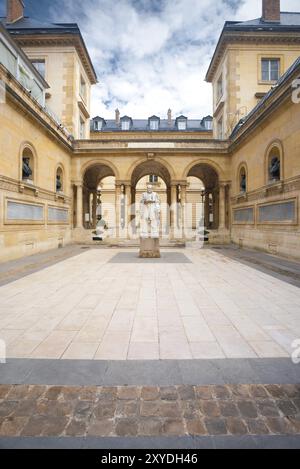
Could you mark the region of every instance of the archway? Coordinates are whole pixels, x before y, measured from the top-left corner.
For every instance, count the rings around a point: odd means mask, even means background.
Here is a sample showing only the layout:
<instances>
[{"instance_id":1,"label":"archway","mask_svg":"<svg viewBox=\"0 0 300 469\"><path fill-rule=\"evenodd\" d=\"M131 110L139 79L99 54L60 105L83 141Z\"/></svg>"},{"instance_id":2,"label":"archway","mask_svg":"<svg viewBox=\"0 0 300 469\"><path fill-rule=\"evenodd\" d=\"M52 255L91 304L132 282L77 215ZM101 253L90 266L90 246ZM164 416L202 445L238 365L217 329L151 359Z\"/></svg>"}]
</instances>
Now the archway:
<instances>
[{"instance_id":1,"label":"archway","mask_svg":"<svg viewBox=\"0 0 300 469\"><path fill-rule=\"evenodd\" d=\"M219 177L217 171L210 165L206 163L197 163L188 170L187 179L195 182L198 180L198 186L196 192L193 197L193 202L197 207L196 213L194 212L194 218L192 222L196 227L200 224L202 217L204 218L204 226L208 229L217 229L219 225Z\"/></svg>"},{"instance_id":2,"label":"archway","mask_svg":"<svg viewBox=\"0 0 300 469\"><path fill-rule=\"evenodd\" d=\"M115 205L116 201L115 196L116 178L113 169L109 166L102 163L95 163L85 169L83 176L82 191L82 224L85 229L91 229L95 228L99 217L103 217L107 216L109 219L111 229L115 229L116 225L115 212Z\"/></svg>"}]
</instances>

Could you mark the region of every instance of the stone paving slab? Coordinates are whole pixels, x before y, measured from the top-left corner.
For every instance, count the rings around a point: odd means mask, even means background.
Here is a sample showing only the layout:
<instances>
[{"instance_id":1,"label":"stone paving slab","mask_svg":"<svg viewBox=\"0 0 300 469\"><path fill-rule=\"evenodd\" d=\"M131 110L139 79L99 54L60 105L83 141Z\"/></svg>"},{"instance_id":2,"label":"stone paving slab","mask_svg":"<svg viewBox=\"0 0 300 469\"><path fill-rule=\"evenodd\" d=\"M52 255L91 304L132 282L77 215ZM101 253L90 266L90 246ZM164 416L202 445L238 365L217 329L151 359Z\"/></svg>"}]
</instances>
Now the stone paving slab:
<instances>
[{"instance_id":1,"label":"stone paving slab","mask_svg":"<svg viewBox=\"0 0 300 469\"><path fill-rule=\"evenodd\" d=\"M213 360L167 360L145 361L111 361L77 360L8 359L7 364L0 364L0 384L37 384L60 385L91 385L106 386L129 385L159 385L157 386L182 384L201 385L213 385L258 383L275 384L300 384L300 364L294 365L291 359L274 358L272 359L235 359Z\"/></svg>"},{"instance_id":2,"label":"stone paving slab","mask_svg":"<svg viewBox=\"0 0 300 469\"><path fill-rule=\"evenodd\" d=\"M0 437L145 437L222 436L300 435L300 384L296 385L250 385L192 386L187 385L158 387L154 386L83 387L19 385L0 385Z\"/></svg>"},{"instance_id":3,"label":"stone paving slab","mask_svg":"<svg viewBox=\"0 0 300 469\"><path fill-rule=\"evenodd\" d=\"M120 252L110 259L109 263L118 264L138 263L139 264L143 263L146 264L189 264L193 262L182 252L168 252L161 250L161 258L139 258L138 252Z\"/></svg>"},{"instance_id":4,"label":"stone paving slab","mask_svg":"<svg viewBox=\"0 0 300 469\"><path fill-rule=\"evenodd\" d=\"M117 256L135 256L134 251L106 249L91 249L0 287L1 302L0 309L0 339L6 343L7 356L11 358L108 360L193 360L249 358L290 358L295 341L300 338L300 299L299 288L231 259L216 251L188 249L166 253L175 255L177 262L170 264L164 261L160 263L110 262ZM188 259L189 263L181 263L182 256Z\"/></svg>"}]
</instances>

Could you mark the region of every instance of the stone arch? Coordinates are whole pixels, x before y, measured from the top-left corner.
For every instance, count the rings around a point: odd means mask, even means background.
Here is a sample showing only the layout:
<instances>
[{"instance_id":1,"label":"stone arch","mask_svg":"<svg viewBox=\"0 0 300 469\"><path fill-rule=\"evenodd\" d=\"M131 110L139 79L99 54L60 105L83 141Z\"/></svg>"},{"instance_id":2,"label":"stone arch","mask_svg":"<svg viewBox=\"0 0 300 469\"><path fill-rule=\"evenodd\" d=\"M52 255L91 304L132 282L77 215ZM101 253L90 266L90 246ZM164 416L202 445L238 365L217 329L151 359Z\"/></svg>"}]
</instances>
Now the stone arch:
<instances>
[{"instance_id":1,"label":"stone arch","mask_svg":"<svg viewBox=\"0 0 300 469\"><path fill-rule=\"evenodd\" d=\"M36 150L34 146L28 141L26 141L21 144L19 154L19 180L23 180L23 169L22 171L23 165L23 159L24 157L28 157L31 161L30 166L32 170L32 175L31 179L34 184L37 184L38 174L38 158Z\"/></svg>"},{"instance_id":2,"label":"stone arch","mask_svg":"<svg viewBox=\"0 0 300 469\"><path fill-rule=\"evenodd\" d=\"M96 158L87 162L81 166L80 174L81 180L83 180L86 173L90 168L101 167L108 167L116 178L118 181L120 178L119 172L116 166L108 160Z\"/></svg>"},{"instance_id":3,"label":"stone arch","mask_svg":"<svg viewBox=\"0 0 300 469\"><path fill-rule=\"evenodd\" d=\"M58 192L57 187L57 176L60 175L60 178L62 186L60 192L66 191L65 190L66 178L66 174L64 166L62 163L58 163L56 166L54 176L54 191L57 192Z\"/></svg>"},{"instance_id":4,"label":"stone arch","mask_svg":"<svg viewBox=\"0 0 300 469\"><path fill-rule=\"evenodd\" d=\"M278 158L280 163L280 174L278 180L279 181L283 180L284 178L284 149L282 141L278 139L274 139L276 140L271 141L266 149L265 154L264 160L265 172L265 180L266 184L268 184L272 181L270 175L270 166L272 158Z\"/></svg>"},{"instance_id":5,"label":"stone arch","mask_svg":"<svg viewBox=\"0 0 300 469\"><path fill-rule=\"evenodd\" d=\"M220 165L209 159L201 159L192 162L186 167L183 173L182 179L184 180L186 179L193 168L193 167L201 165L206 165L207 167L211 167L216 173L218 176L219 180L224 180L226 179L224 173L224 172Z\"/></svg>"},{"instance_id":6,"label":"stone arch","mask_svg":"<svg viewBox=\"0 0 300 469\"><path fill-rule=\"evenodd\" d=\"M242 192L241 187L241 181L242 171L246 172L245 173L246 179L246 191L244 192L248 192L249 177L248 174L248 166L246 162L244 161L242 161L239 165L238 167L236 176L237 192Z\"/></svg>"},{"instance_id":7,"label":"stone arch","mask_svg":"<svg viewBox=\"0 0 300 469\"><path fill-rule=\"evenodd\" d=\"M126 179L132 181L134 172L135 172L137 168L147 163L151 164L155 166L155 164L161 168L164 168L165 176L168 172L168 177L170 181L176 179L175 174L173 169L171 165L166 161L160 158L156 158L150 159L144 158L146 159L136 161L131 165L127 173Z\"/></svg>"},{"instance_id":8,"label":"stone arch","mask_svg":"<svg viewBox=\"0 0 300 469\"><path fill-rule=\"evenodd\" d=\"M162 164L159 160L147 160L136 165L131 174L131 178L130 178L132 186L135 187L140 179L145 176L149 174L154 174L162 178L168 188L171 184L171 175L166 165Z\"/></svg>"}]
</instances>

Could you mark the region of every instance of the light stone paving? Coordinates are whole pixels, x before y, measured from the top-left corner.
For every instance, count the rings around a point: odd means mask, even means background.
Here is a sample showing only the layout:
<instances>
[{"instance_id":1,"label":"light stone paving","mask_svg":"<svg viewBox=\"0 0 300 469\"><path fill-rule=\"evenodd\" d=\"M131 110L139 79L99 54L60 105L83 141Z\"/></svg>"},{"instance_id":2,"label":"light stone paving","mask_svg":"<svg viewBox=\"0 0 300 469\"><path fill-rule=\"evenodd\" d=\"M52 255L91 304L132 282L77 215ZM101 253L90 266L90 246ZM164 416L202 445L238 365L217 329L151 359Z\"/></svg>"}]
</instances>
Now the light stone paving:
<instances>
[{"instance_id":1,"label":"light stone paving","mask_svg":"<svg viewBox=\"0 0 300 469\"><path fill-rule=\"evenodd\" d=\"M193 262L176 264L146 262L142 263L109 263L119 251L91 249L64 261L1 287L0 292L0 338L6 342L8 357L21 358L127 360L254 358L287 357L291 354L293 341L300 338L300 289L212 250L179 250Z\"/></svg>"}]
</instances>

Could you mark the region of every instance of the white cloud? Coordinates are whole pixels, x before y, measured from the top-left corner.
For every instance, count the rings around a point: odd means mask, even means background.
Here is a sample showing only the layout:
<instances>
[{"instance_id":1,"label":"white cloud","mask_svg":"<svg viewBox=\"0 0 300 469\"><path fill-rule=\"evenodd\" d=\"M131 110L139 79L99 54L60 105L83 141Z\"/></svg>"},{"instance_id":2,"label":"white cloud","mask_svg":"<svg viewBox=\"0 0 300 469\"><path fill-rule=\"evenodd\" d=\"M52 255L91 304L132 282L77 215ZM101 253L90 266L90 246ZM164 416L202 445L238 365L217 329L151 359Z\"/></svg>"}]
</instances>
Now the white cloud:
<instances>
[{"instance_id":1,"label":"white cloud","mask_svg":"<svg viewBox=\"0 0 300 469\"><path fill-rule=\"evenodd\" d=\"M164 118L170 106L174 115L183 113L190 117L201 117L211 112L211 85L204 82L205 74L225 20L252 19L261 16L261 0L85 0L64 0L65 7L61 9L61 1L53 4L52 15L56 22L64 22L77 21L81 28L97 72L100 83L94 87L92 98L92 114L112 118L116 107L119 107L122 115L127 114L136 118L157 114ZM282 11L299 11L299 0L281 0Z\"/></svg>"}]
</instances>

